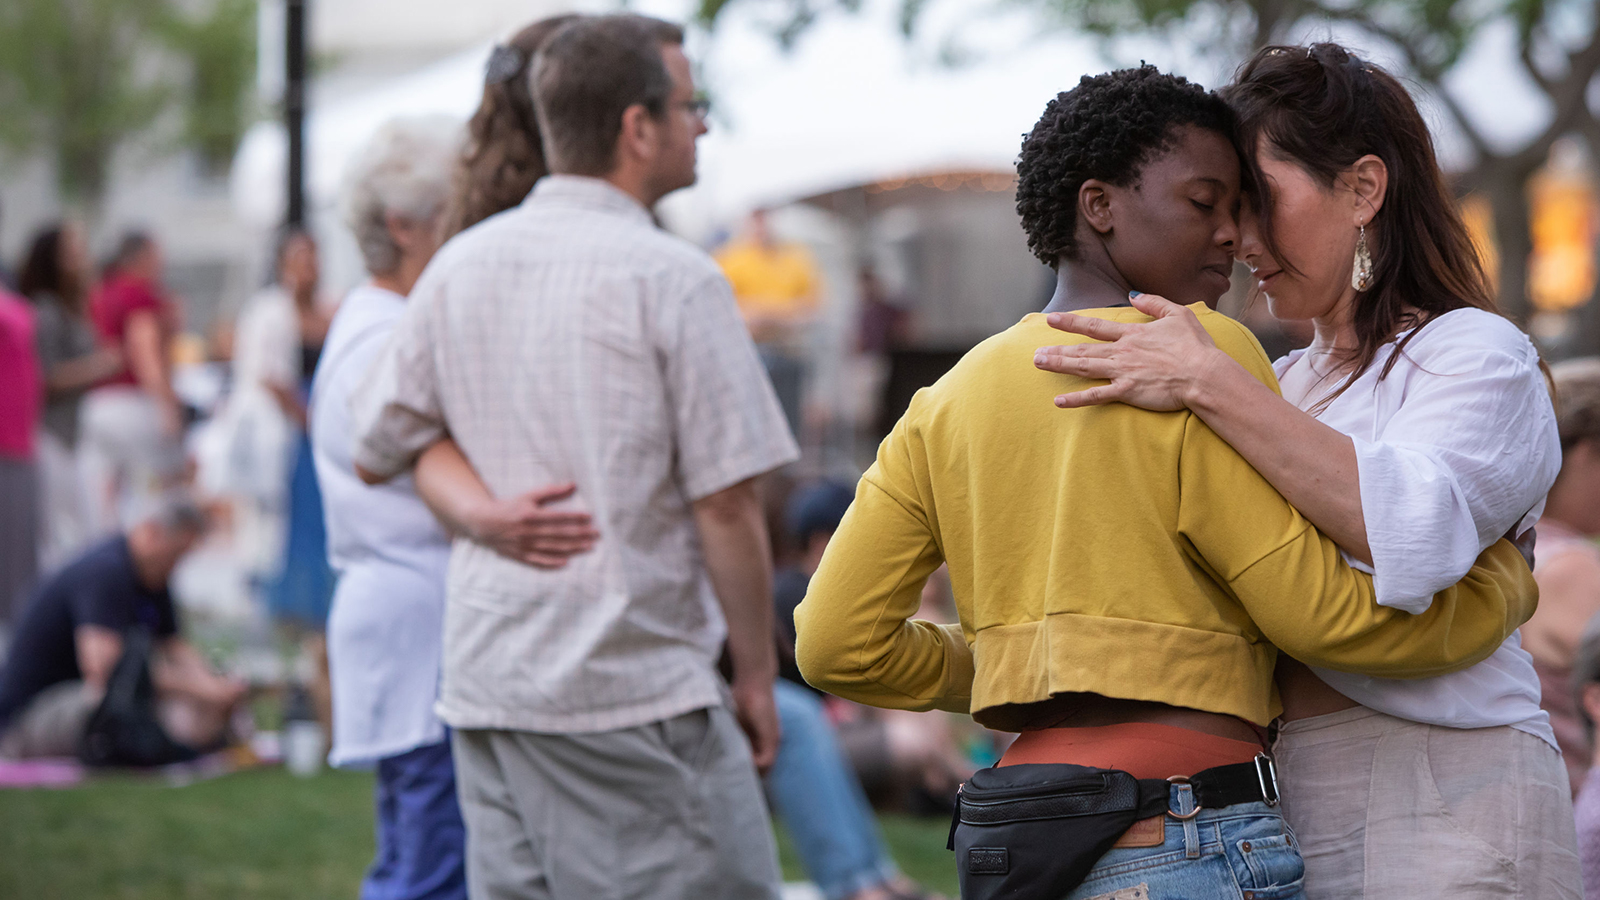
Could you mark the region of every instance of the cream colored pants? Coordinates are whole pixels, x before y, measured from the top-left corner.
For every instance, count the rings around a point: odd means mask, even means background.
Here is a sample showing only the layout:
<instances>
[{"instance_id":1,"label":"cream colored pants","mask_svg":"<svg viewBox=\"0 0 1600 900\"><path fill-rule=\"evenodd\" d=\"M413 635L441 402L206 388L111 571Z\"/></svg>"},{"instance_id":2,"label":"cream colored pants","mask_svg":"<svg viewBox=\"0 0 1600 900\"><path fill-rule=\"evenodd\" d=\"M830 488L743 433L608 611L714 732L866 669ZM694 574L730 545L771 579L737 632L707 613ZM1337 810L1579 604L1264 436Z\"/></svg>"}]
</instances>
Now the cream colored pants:
<instances>
[{"instance_id":1,"label":"cream colored pants","mask_svg":"<svg viewBox=\"0 0 1600 900\"><path fill-rule=\"evenodd\" d=\"M80 464L89 495L91 529L97 534L112 533L131 525L156 508L162 495L180 482L185 459L178 439L164 432L159 404L142 390L126 386L109 386L93 390L84 400L81 413Z\"/></svg>"},{"instance_id":2,"label":"cream colored pants","mask_svg":"<svg viewBox=\"0 0 1600 900\"><path fill-rule=\"evenodd\" d=\"M1558 751L1541 739L1509 727L1463 730L1414 723L1361 707L1286 723L1275 745L1284 815L1299 838L1306 866L1305 893L1308 900L1463 898L1581 899L1583 895L1568 777Z\"/></svg>"}]
</instances>

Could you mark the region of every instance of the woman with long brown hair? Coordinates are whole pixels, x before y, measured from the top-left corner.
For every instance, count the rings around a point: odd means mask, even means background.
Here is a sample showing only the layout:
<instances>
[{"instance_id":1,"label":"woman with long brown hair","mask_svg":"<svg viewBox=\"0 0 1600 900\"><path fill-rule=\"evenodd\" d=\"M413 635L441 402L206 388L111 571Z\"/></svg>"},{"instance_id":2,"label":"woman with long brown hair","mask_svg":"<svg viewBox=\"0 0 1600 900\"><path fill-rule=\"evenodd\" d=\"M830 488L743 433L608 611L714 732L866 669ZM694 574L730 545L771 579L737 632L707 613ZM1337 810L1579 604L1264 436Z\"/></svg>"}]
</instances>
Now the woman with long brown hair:
<instances>
[{"instance_id":1,"label":"woman with long brown hair","mask_svg":"<svg viewBox=\"0 0 1600 900\"><path fill-rule=\"evenodd\" d=\"M1282 395L1218 352L1188 309L1151 296L1132 299L1154 322L1119 325L1068 315L1053 316L1053 326L1107 342L1041 349L1035 363L1048 370L1107 380L1108 384L1056 398L1062 408L1118 401L1152 409L1190 408L1351 557L1373 570L1378 604L1420 613L1430 593L1461 578L1481 550L1505 535L1531 551L1532 529L1562 460L1553 409L1537 352L1525 335L1496 312L1487 278L1438 165L1429 131L1401 83L1337 44L1264 48L1222 93L1239 116L1241 148L1256 183L1237 256L1249 266L1275 317L1313 321L1315 341L1274 364ZM1530 658L1514 634L1488 660L1454 675L1410 681L1373 678L1286 663L1277 673L1285 709L1277 741L1285 813L1303 843L1308 897L1580 897L1569 787Z\"/></svg>"},{"instance_id":2,"label":"woman with long brown hair","mask_svg":"<svg viewBox=\"0 0 1600 900\"><path fill-rule=\"evenodd\" d=\"M35 342L45 383L45 405L39 439L40 472L46 510L41 563L47 570L71 557L94 537L90 524L89 499L76 461L79 416L83 398L96 384L119 373L123 363L120 348L99 345L88 311L88 297L93 275L86 237L80 224L66 220L36 234L19 278L19 291L34 304L36 316Z\"/></svg>"},{"instance_id":3,"label":"woman with long brown hair","mask_svg":"<svg viewBox=\"0 0 1600 900\"><path fill-rule=\"evenodd\" d=\"M479 107L468 124L468 138L455 172L452 196L442 222L446 239L490 216L521 203L537 180L548 173L530 90L529 67L533 56L555 32L578 18L577 14L551 16L528 25L504 44L494 47L486 68L484 93Z\"/></svg>"},{"instance_id":4,"label":"woman with long brown hair","mask_svg":"<svg viewBox=\"0 0 1600 900\"><path fill-rule=\"evenodd\" d=\"M483 98L471 121L441 223L441 240L446 240L489 217L520 204L538 180L549 172L531 96L530 65L535 55L557 31L581 17L577 14L564 14L537 20L493 50L486 66ZM573 496L575 485L557 484L502 501L493 497L452 439L436 443L419 456L414 474L418 493L434 513L452 529L508 557L542 568L561 568L569 555L589 549L595 541L588 514L556 511L546 508Z\"/></svg>"}]
</instances>

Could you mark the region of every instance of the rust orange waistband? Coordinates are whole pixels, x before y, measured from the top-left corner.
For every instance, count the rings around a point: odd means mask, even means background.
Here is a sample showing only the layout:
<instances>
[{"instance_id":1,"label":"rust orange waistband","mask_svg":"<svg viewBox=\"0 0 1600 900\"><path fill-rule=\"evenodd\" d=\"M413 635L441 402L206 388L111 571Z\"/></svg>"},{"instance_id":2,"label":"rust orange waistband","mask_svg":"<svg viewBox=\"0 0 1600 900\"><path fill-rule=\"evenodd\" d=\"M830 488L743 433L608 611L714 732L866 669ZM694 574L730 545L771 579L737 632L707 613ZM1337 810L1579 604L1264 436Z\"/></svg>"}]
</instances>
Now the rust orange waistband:
<instances>
[{"instance_id":1,"label":"rust orange waistband","mask_svg":"<svg viewBox=\"0 0 1600 900\"><path fill-rule=\"evenodd\" d=\"M1105 726L1074 728L1050 728L1022 733L1004 754L998 765L1045 763L1064 763L1126 771L1141 779L1162 779L1177 775L1189 776L1212 767L1251 761L1263 748L1259 745L1174 726L1149 723L1127 723Z\"/></svg>"}]
</instances>

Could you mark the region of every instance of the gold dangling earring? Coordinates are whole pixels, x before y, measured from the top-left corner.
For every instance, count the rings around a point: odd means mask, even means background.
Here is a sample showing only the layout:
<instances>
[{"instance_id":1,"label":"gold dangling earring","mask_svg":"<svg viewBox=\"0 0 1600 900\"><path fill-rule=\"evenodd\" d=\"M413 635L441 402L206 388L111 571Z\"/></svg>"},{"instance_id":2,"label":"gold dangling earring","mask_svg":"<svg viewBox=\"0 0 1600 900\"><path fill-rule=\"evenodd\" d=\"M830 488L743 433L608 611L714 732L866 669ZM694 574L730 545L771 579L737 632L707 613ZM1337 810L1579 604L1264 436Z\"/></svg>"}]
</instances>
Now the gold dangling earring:
<instances>
[{"instance_id":1,"label":"gold dangling earring","mask_svg":"<svg viewBox=\"0 0 1600 900\"><path fill-rule=\"evenodd\" d=\"M1355 250L1351 284L1355 291L1365 291L1370 288L1372 281L1373 264L1372 259L1365 236L1364 225L1358 225L1359 231L1358 242Z\"/></svg>"}]
</instances>

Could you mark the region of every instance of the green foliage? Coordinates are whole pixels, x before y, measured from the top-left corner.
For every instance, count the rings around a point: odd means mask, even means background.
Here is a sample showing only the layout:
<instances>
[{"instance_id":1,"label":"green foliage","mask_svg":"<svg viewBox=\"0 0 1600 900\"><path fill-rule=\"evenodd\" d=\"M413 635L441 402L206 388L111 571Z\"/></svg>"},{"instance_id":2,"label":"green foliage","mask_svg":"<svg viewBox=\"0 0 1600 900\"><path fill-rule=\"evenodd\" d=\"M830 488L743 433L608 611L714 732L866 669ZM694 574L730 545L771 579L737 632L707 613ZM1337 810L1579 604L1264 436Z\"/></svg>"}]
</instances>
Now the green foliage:
<instances>
[{"instance_id":1,"label":"green foliage","mask_svg":"<svg viewBox=\"0 0 1600 900\"><path fill-rule=\"evenodd\" d=\"M0 5L0 139L17 151L48 150L54 157L61 188L71 199L94 200L104 190L112 152L122 139L151 125L169 100L169 89L141 66L144 37L156 28L165 10L163 0L8 0Z\"/></svg>"},{"instance_id":2,"label":"green foliage","mask_svg":"<svg viewBox=\"0 0 1600 900\"><path fill-rule=\"evenodd\" d=\"M5 0L0 3L0 145L20 154L44 153L54 161L60 190L69 201L96 205L105 189L114 153L126 140L150 130L175 105L184 119L182 142L196 148L211 166L226 164L248 120L246 105L254 74L255 0L216 0L200 18L185 17L177 0Z\"/></svg>"},{"instance_id":3,"label":"green foliage","mask_svg":"<svg viewBox=\"0 0 1600 900\"><path fill-rule=\"evenodd\" d=\"M227 167L250 119L248 104L257 69L256 46L257 0L218 0L209 15L192 20L172 19L167 28L170 45L189 60L190 68L185 89L187 101L184 107L184 142L195 149L208 170L219 173Z\"/></svg>"}]
</instances>

